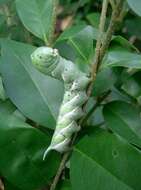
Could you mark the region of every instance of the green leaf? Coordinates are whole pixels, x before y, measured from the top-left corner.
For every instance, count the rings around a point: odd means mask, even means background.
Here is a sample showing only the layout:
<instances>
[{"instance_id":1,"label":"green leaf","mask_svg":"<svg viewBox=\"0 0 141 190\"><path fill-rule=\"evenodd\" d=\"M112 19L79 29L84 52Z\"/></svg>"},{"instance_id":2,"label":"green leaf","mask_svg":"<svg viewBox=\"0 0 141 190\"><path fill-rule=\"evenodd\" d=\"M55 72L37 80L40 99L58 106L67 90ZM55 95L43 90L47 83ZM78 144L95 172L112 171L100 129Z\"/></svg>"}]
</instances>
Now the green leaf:
<instances>
[{"instance_id":1,"label":"green leaf","mask_svg":"<svg viewBox=\"0 0 141 190\"><path fill-rule=\"evenodd\" d=\"M127 0L128 3L130 7L134 12L140 16L141 16L141 1L139 0Z\"/></svg>"},{"instance_id":2,"label":"green leaf","mask_svg":"<svg viewBox=\"0 0 141 190\"><path fill-rule=\"evenodd\" d=\"M72 38L82 33L83 34L85 33L83 32L87 32L85 31L89 32L90 35L93 40L96 40L98 36L98 29L95 28L89 25L75 25L77 26L72 26L72 27L65 30L60 36L57 41L68 40L70 39L68 38ZM85 35L86 37L86 34Z\"/></svg>"},{"instance_id":3,"label":"green leaf","mask_svg":"<svg viewBox=\"0 0 141 190\"><path fill-rule=\"evenodd\" d=\"M100 16L101 14L98 12L92 12L94 13L89 13L86 17L88 21L91 25L97 29L99 28ZM105 29L106 31L109 23L110 19L107 15L106 20Z\"/></svg>"},{"instance_id":4,"label":"green leaf","mask_svg":"<svg viewBox=\"0 0 141 190\"><path fill-rule=\"evenodd\" d=\"M87 19L91 25L97 28L99 27L100 13L91 13L89 14L88 14L86 18L87 18Z\"/></svg>"},{"instance_id":5,"label":"green leaf","mask_svg":"<svg viewBox=\"0 0 141 190\"><path fill-rule=\"evenodd\" d=\"M71 190L71 184L69 180L64 180L64 182L63 180L57 190Z\"/></svg>"},{"instance_id":6,"label":"green leaf","mask_svg":"<svg viewBox=\"0 0 141 190\"><path fill-rule=\"evenodd\" d=\"M1 12L0 17L0 25L2 28L3 23L4 25L6 18L5 17Z\"/></svg>"},{"instance_id":7,"label":"green leaf","mask_svg":"<svg viewBox=\"0 0 141 190\"><path fill-rule=\"evenodd\" d=\"M18 14L22 22L27 29L36 36L40 38L46 42L48 41L53 25L53 23L54 7L55 0L23 0L16 0L16 6Z\"/></svg>"},{"instance_id":8,"label":"green leaf","mask_svg":"<svg viewBox=\"0 0 141 190\"><path fill-rule=\"evenodd\" d=\"M104 69L102 69L102 70L98 72L95 82L93 86L93 94L94 96L98 96L107 91L111 89L116 81L117 79L117 77L115 73L112 69L108 68Z\"/></svg>"},{"instance_id":9,"label":"green leaf","mask_svg":"<svg viewBox=\"0 0 141 190\"><path fill-rule=\"evenodd\" d=\"M70 38L76 37L74 36L80 33L80 32L84 30L86 26L84 25L77 25L75 26L70 27L72 28L67 28L60 36L57 40L58 41L68 40Z\"/></svg>"},{"instance_id":10,"label":"green leaf","mask_svg":"<svg viewBox=\"0 0 141 190\"><path fill-rule=\"evenodd\" d=\"M106 67L124 67L134 69L141 69L141 55L137 54L137 53L126 51L125 49L121 48L117 48L115 49L111 49L107 54L104 59L101 67L105 68Z\"/></svg>"},{"instance_id":11,"label":"green leaf","mask_svg":"<svg viewBox=\"0 0 141 190\"><path fill-rule=\"evenodd\" d=\"M123 83L122 88L126 93L135 98L137 98L141 96L141 83L140 85L141 77L141 73L139 72L136 73L130 77L129 76L128 80L125 80L127 81Z\"/></svg>"},{"instance_id":12,"label":"green leaf","mask_svg":"<svg viewBox=\"0 0 141 190\"><path fill-rule=\"evenodd\" d=\"M57 41L58 42L63 41L67 41L67 43L73 47L77 53L78 57L80 57L85 63L89 63L90 60L92 55L93 55L93 39L97 38L97 30L90 26L81 25L77 26L79 25L72 27L64 31L60 36Z\"/></svg>"},{"instance_id":13,"label":"green leaf","mask_svg":"<svg viewBox=\"0 0 141 190\"><path fill-rule=\"evenodd\" d=\"M7 96L6 98L5 90L3 84L2 78L0 76L0 99L4 101L5 99L6 101Z\"/></svg>"},{"instance_id":14,"label":"green leaf","mask_svg":"<svg viewBox=\"0 0 141 190\"><path fill-rule=\"evenodd\" d=\"M43 161L43 155L46 148L48 147L50 139L48 136L36 129L25 123L20 119L12 115L11 114L12 110L12 106L7 101L6 103L0 102L0 153L1 151L0 158L0 172L2 176L6 178L9 182L18 188L22 190L34 190L42 187L48 183L55 173L59 163L60 159L59 155L55 152L49 155L46 161Z\"/></svg>"},{"instance_id":15,"label":"green leaf","mask_svg":"<svg viewBox=\"0 0 141 190\"><path fill-rule=\"evenodd\" d=\"M141 40L141 34L140 36L141 32L141 17L130 17L132 18L127 18L129 19L125 20L125 25L127 32L130 36L137 36L135 37Z\"/></svg>"},{"instance_id":16,"label":"green leaf","mask_svg":"<svg viewBox=\"0 0 141 190\"><path fill-rule=\"evenodd\" d=\"M63 57L67 59L73 61L71 62L75 62L76 58L76 51L68 44L63 41L60 42L55 45L55 48L59 50L59 54Z\"/></svg>"},{"instance_id":17,"label":"green leaf","mask_svg":"<svg viewBox=\"0 0 141 190\"><path fill-rule=\"evenodd\" d=\"M4 179L4 190L21 190L13 185L14 184L8 183L10 182Z\"/></svg>"},{"instance_id":18,"label":"green leaf","mask_svg":"<svg viewBox=\"0 0 141 190\"><path fill-rule=\"evenodd\" d=\"M15 116L19 118L25 122L26 122L26 117L17 109L16 109L13 114Z\"/></svg>"},{"instance_id":19,"label":"green leaf","mask_svg":"<svg viewBox=\"0 0 141 190\"><path fill-rule=\"evenodd\" d=\"M71 177L72 189L74 190L78 190L78 186L82 190L104 190L141 190L141 184L140 180L141 176L141 153L126 142L112 134L105 132L99 131L101 132L96 133L91 137L85 137L75 148L71 160L71 174L70 172Z\"/></svg>"},{"instance_id":20,"label":"green leaf","mask_svg":"<svg viewBox=\"0 0 141 190\"><path fill-rule=\"evenodd\" d=\"M124 101L129 103L133 103L134 101L134 99L127 94L119 88L119 89L115 87L113 87L111 92L107 99L108 102L111 101L109 102L119 100L120 101Z\"/></svg>"},{"instance_id":21,"label":"green leaf","mask_svg":"<svg viewBox=\"0 0 141 190\"><path fill-rule=\"evenodd\" d=\"M51 128L55 127L56 121L58 114L63 95L63 84L58 81L50 77L44 75L39 72L33 67L30 59L30 55L35 49L35 47L20 43L12 41L6 40L1 40L2 48L2 58L1 71L3 78L7 94L20 111L27 117L40 124Z\"/></svg>"},{"instance_id":22,"label":"green leaf","mask_svg":"<svg viewBox=\"0 0 141 190\"><path fill-rule=\"evenodd\" d=\"M117 44L124 48L126 48L126 50L133 50L138 52L138 49L132 44L130 43L132 42L130 42L125 38L119 35L115 35L117 36L113 36L111 45L114 44L115 46L115 42L117 46Z\"/></svg>"},{"instance_id":23,"label":"green leaf","mask_svg":"<svg viewBox=\"0 0 141 190\"><path fill-rule=\"evenodd\" d=\"M107 123L109 128L116 133L124 138L129 142L141 147L141 124L140 113L138 109L130 104L120 101L115 101L105 105L103 112L104 113L104 117Z\"/></svg>"},{"instance_id":24,"label":"green leaf","mask_svg":"<svg viewBox=\"0 0 141 190\"><path fill-rule=\"evenodd\" d=\"M0 100L0 105L1 105L0 109L0 113L3 114L7 115L11 115L15 112L16 108L12 103L13 102L11 102L8 100L7 100L4 102Z\"/></svg>"},{"instance_id":25,"label":"green leaf","mask_svg":"<svg viewBox=\"0 0 141 190\"><path fill-rule=\"evenodd\" d=\"M12 0L0 0L0 5L7 3L8 2Z\"/></svg>"}]
</instances>

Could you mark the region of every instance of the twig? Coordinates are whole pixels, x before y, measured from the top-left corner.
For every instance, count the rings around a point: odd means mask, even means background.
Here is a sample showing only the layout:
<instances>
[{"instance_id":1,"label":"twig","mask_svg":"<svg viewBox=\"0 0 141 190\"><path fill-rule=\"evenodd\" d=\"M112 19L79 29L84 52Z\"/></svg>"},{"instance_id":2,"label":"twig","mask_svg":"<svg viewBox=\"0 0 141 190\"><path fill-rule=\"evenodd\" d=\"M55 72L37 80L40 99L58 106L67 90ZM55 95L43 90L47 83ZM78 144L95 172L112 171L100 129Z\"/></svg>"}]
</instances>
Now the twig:
<instances>
[{"instance_id":1,"label":"twig","mask_svg":"<svg viewBox=\"0 0 141 190\"><path fill-rule=\"evenodd\" d=\"M114 10L115 6L115 4L114 0L109 0L110 3L113 10Z\"/></svg>"},{"instance_id":2,"label":"twig","mask_svg":"<svg viewBox=\"0 0 141 190\"><path fill-rule=\"evenodd\" d=\"M122 10L123 0L118 0L118 1L112 13L111 19L108 29L106 33L105 38L102 45L100 59L100 63L101 63L102 60L109 45L111 41L112 37L113 34L117 23L118 23L118 18ZM100 65L99 63L98 68L99 66Z\"/></svg>"},{"instance_id":3,"label":"twig","mask_svg":"<svg viewBox=\"0 0 141 190\"><path fill-rule=\"evenodd\" d=\"M64 154L59 167L55 177L52 184L50 188L50 190L55 190L57 184L59 180L63 170L64 170L66 162L67 161L70 154L70 152L68 152Z\"/></svg>"},{"instance_id":4,"label":"twig","mask_svg":"<svg viewBox=\"0 0 141 190\"><path fill-rule=\"evenodd\" d=\"M0 190L4 190L4 185L1 178L0 179Z\"/></svg>"},{"instance_id":5,"label":"twig","mask_svg":"<svg viewBox=\"0 0 141 190\"><path fill-rule=\"evenodd\" d=\"M123 4L123 7L120 13L117 21L120 23L122 22L124 18L127 14L129 10L129 8L127 3L126 0Z\"/></svg>"},{"instance_id":6,"label":"twig","mask_svg":"<svg viewBox=\"0 0 141 190\"><path fill-rule=\"evenodd\" d=\"M99 49L101 48L99 48L101 45L101 34L103 33L105 25L106 15L108 4L108 0L104 0L103 3L101 16L99 30L100 28L101 33L99 37L99 39L97 43L97 50L99 50L95 52L98 52L100 55ZM56 175L50 188L50 190L55 190L57 184L64 169L66 162L67 161L69 156L70 156L70 152L68 152L64 154L61 162ZM77 136L77 132L73 137L71 142L71 146L70 146L71 148ZM88 88L88 95L89 97L91 93ZM81 124L81 121L80 122Z\"/></svg>"},{"instance_id":7,"label":"twig","mask_svg":"<svg viewBox=\"0 0 141 190\"><path fill-rule=\"evenodd\" d=\"M100 53L102 42L102 41L104 30L106 20L106 16L108 5L108 0L103 0L102 10L101 15L99 27L99 34L96 45L95 51L95 55L94 64L92 66L92 77L93 81L94 81L96 77L97 69L99 63Z\"/></svg>"},{"instance_id":8,"label":"twig","mask_svg":"<svg viewBox=\"0 0 141 190\"><path fill-rule=\"evenodd\" d=\"M56 25L57 16L57 12L58 2L59 4L58 0L53 0L53 9L52 20L52 24L50 28L49 34L49 38L47 44L46 45L52 46L54 38L54 36Z\"/></svg>"},{"instance_id":9,"label":"twig","mask_svg":"<svg viewBox=\"0 0 141 190\"><path fill-rule=\"evenodd\" d=\"M109 26L103 43L102 44L103 38L102 39L105 25L107 9L108 7L108 0L103 0L103 2L101 16L99 28L100 34L97 41L96 45L95 56L94 64L92 66L92 71L91 73L92 77L92 81L87 91L88 95L89 96L90 96L92 91L93 83L95 81L97 72L100 64L110 43L115 28L117 16L120 14L120 10L122 3L123 0L119 0L116 5L111 17L111 21ZM70 152L68 152L64 154L61 162L56 175L50 188L50 190L55 190L61 175L63 170L64 170L66 163L70 155ZM77 136L77 132L72 139L70 146L71 147L72 147Z\"/></svg>"},{"instance_id":10,"label":"twig","mask_svg":"<svg viewBox=\"0 0 141 190\"><path fill-rule=\"evenodd\" d=\"M13 25L14 25L12 18L11 11L10 13L9 6L6 4L3 5L3 10L6 17L7 26L10 27Z\"/></svg>"},{"instance_id":11,"label":"twig","mask_svg":"<svg viewBox=\"0 0 141 190\"><path fill-rule=\"evenodd\" d=\"M90 84L88 88L88 96L90 96L92 91L93 86L93 82L94 82L96 78L96 74L98 69L100 54L102 42L103 36L105 25L106 20L106 16L108 5L108 0L103 0L102 9L100 20L99 29L99 35L96 43L95 54L94 63L92 65L91 74L92 78L92 82Z\"/></svg>"}]
</instances>

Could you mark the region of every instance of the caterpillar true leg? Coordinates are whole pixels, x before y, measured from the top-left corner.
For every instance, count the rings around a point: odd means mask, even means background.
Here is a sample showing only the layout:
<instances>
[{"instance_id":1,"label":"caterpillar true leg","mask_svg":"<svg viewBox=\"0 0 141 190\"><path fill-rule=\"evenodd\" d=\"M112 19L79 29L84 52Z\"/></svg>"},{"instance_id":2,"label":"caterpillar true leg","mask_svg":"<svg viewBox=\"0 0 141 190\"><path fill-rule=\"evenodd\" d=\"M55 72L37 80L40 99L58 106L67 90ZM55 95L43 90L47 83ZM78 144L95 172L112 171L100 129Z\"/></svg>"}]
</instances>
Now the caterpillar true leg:
<instances>
[{"instance_id":1,"label":"caterpillar true leg","mask_svg":"<svg viewBox=\"0 0 141 190\"><path fill-rule=\"evenodd\" d=\"M56 49L54 49L47 47L39 47L31 56L32 62L35 67L41 72L47 75L49 75L64 82L64 86L65 90L64 98L62 103L57 121L56 128L50 145L46 151L44 155L44 158L49 151L54 149L55 150L61 153L67 151L68 147L68 145L70 142L72 134L76 132L80 129L80 126L78 126L77 122L83 115L84 114L82 108L83 105L87 99L88 98L86 94L86 89L90 81L90 78L84 73L79 70L72 62L65 59L61 57Z\"/></svg>"}]
</instances>

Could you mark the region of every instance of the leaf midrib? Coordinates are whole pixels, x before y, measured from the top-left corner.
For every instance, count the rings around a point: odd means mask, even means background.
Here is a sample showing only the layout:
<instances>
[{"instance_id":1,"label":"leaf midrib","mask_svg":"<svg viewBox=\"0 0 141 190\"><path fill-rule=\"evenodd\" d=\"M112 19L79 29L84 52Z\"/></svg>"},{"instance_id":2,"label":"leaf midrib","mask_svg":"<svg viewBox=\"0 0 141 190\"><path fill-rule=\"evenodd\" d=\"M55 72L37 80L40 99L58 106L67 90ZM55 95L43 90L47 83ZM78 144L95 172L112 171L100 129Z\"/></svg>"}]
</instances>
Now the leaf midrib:
<instances>
[{"instance_id":1,"label":"leaf midrib","mask_svg":"<svg viewBox=\"0 0 141 190\"><path fill-rule=\"evenodd\" d=\"M43 27L43 23L41 22L42 20L40 12L41 13L42 12L39 7L37 1L35 1L35 3L36 9L39 11L36 12L37 16L36 18L40 18L38 20L41 26L43 38L47 37L46 36L45 28Z\"/></svg>"},{"instance_id":2,"label":"leaf midrib","mask_svg":"<svg viewBox=\"0 0 141 190\"><path fill-rule=\"evenodd\" d=\"M83 52L81 52L80 48L76 45L72 38L67 39L71 42L74 47L79 53L83 58L85 61L88 61L86 57L84 56Z\"/></svg>"},{"instance_id":3,"label":"leaf midrib","mask_svg":"<svg viewBox=\"0 0 141 190\"><path fill-rule=\"evenodd\" d=\"M15 56L19 61L22 65L24 69L25 69L29 76L34 85L43 99L43 100L45 103L45 104L49 110L50 113L53 117L55 122L56 122L56 118L52 111L51 110L51 109L48 103L48 99L46 103L46 99L40 88L35 82L27 68L25 66L17 55L14 53Z\"/></svg>"}]
</instances>

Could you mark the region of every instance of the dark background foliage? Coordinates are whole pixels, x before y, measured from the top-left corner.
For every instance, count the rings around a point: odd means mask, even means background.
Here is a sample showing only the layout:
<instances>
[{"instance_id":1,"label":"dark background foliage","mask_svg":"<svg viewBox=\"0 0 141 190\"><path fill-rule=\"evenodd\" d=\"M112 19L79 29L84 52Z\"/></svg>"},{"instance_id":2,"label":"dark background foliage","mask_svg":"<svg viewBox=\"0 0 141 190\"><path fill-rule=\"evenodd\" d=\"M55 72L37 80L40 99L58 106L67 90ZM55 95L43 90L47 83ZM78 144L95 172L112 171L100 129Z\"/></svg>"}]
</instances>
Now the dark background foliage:
<instances>
[{"instance_id":1,"label":"dark background foliage","mask_svg":"<svg viewBox=\"0 0 141 190\"><path fill-rule=\"evenodd\" d=\"M30 55L37 47L51 44L54 47L58 48L61 55L66 58L72 60L82 70L89 73L95 52L95 47L99 32L99 23L102 5L102 0L60 0L57 10L54 12L53 0L0 0L0 89L0 190L39 190L43 189L48 190L61 160L61 155L53 151L43 162L43 154L50 142L56 122L64 91L62 83L50 77L45 76L37 71L31 64ZM124 2L124 7L118 19L119 19L116 29L105 55L93 86L93 91L86 108L86 115L82 124L82 130L79 134L71 155L62 174L59 182L57 186L57 190L132 190L141 190L141 120L140 116L141 110L141 34L141 2L138 0L128 0ZM112 7L109 4L106 21L106 28L108 28L112 11ZM54 13L57 13L57 18L55 28L54 27Z\"/></svg>"}]
</instances>

